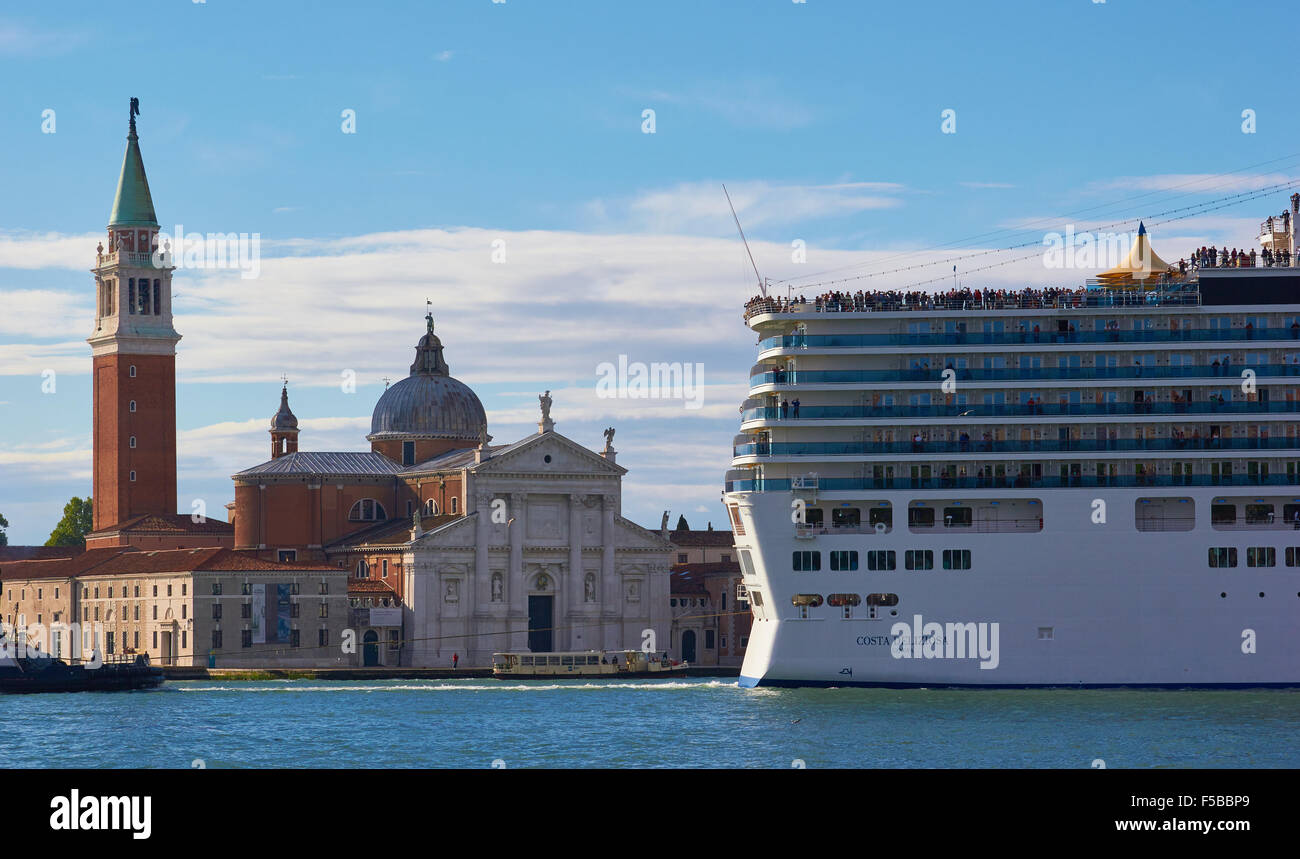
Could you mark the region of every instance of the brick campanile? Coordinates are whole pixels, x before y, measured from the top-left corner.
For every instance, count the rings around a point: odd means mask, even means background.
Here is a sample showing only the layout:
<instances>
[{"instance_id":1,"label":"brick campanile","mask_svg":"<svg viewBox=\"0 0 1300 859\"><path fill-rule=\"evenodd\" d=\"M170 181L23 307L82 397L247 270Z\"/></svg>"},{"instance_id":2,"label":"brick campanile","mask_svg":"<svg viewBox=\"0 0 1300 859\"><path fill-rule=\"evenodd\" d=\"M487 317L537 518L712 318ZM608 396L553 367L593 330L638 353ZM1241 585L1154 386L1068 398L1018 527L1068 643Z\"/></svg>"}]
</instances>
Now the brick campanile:
<instances>
[{"instance_id":1,"label":"brick campanile","mask_svg":"<svg viewBox=\"0 0 1300 859\"><path fill-rule=\"evenodd\" d=\"M93 472L94 530L105 529L142 514L177 514L175 371L175 347L181 336L173 328L171 285L173 268L156 251L159 229L140 152L135 117L139 112L137 99L132 98L127 145L108 228L108 243L97 248L97 265L92 269L97 291L95 331L89 339L93 358Z\"/></svg>"}]
</instances>

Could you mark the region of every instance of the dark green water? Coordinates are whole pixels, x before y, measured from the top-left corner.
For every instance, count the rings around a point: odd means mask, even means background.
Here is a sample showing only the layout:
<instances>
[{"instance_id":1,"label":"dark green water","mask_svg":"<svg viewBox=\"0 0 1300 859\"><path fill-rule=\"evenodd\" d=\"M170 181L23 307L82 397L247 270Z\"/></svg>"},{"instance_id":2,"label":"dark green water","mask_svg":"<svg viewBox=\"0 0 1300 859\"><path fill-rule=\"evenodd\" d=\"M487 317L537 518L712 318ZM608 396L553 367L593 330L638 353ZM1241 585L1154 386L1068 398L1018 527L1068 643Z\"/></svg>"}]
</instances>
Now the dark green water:
<instances>
[{"instance_id":1,"label":"dark green water","mask_svg":"<svg viewBox=\"0 0 1300 859\"><path fill-rule=\"evenodd\" d=\"M141 693L8 696L1 698L6 727L0 767L191 767L198 760L208 767L491 767L496 760L508 767L781 767L943 767L1089 767L1099 758L1108 767L1300 767L1300 691L973 690L743 690L728 680L693 679L594 683L484 680L322 682L318 681L170 682L161 690Z\"/></svg>"}]
</instances>

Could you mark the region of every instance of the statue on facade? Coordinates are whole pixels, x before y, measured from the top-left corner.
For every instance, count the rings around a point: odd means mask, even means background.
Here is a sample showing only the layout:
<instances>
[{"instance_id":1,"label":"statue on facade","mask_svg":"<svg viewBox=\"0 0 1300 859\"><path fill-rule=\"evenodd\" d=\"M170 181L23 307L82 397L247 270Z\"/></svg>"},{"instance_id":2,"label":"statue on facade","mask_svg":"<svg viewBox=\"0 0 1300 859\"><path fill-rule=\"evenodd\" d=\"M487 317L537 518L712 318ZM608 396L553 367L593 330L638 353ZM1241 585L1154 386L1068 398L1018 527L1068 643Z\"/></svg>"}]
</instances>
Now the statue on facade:
<instances>
[{"instance_id":1,"label":"statue on facade","mask_svg":"<svg viewBox=\"0 0 1300 859\"><path fill-rule=\"evenodd\" d=\"M584 582L584 601L590 603L595 602L595 579L593 573L587 573Z\"/></svg>"},{"instance_id":2,"label":"statue on facade","mask_svg":"<svg viewBox=\"0 0 1300 859\"><path fill-rule=\"evenodd\" d=\"M492 602L501 602L503 599L503 581L500 573L494 573L492 579L491 586Z\"/></svg>"},{"instance_id":3,"label":"statue on facade","mask_svg":"<svg viewBox=\"0 0 1300 859\"><path fill-rule=\"evenodd\" d=\"M541 410L541 419L538 425L540 434L552 431L554 427L554 422L550 416L550 410L553 402L548 389L544 394L538 396Z\"/></svg>"},{"instance_id":4,"label":"statue on facade","mask_svg":"<svg viewBox=\"0 0 1300 859\"><path fill-rule=\"evenodd\" d=\"M612 449L613 440L615 435L615 428L609 427L604 430L604 434L606 445L606 449Z\"/></svg>"}]
</instances>

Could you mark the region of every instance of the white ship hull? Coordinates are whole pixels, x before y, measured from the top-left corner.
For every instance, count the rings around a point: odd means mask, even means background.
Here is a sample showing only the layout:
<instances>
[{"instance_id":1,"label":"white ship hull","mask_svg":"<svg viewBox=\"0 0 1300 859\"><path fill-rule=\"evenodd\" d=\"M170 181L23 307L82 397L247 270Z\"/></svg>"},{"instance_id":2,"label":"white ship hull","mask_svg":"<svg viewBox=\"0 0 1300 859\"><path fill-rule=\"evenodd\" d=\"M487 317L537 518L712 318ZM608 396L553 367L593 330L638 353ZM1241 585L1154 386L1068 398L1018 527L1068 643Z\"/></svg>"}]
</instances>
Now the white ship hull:
<instances>
[{"instance_id":1,"label":"white ship hull","mask_svg":"<svg viewBox=\"0 0 1300 859\"><path fill-rule=\"evenodd\" d=\"M886 533L831 534L797 538L791 516L792 492L733 493L725 500L738 506L745 534L736 536L737 549L747 550L746 586L760 599L739 682L744 686L1025 687L1042 686L1247 687L1300 685L1300 567L1283 565L1287 547L1300 547L1300 530L1281 524L1253 530L1217 529L1208 522L1211 500L1223 492L1250 493L1238 487L1215 490L1189 487L1182 493L1193 500L1197 514L1194 531L1137 531L1134 510L1142 489L1090 488L1014 493L1042 500L1045 529L1028 533L983 533L957 528L910 529L905 519ZM930 657L895 644L895 624L915 625L918 614L924 623L997 624L997 659ZM795 551L896 550L897 569L840 571L792 572L790 559ZM842 593L898 595L898 605L880 609L875 620L858 608L851 619L829 604L810 609L805 619L792 604L793 595ZM905 550L969 549L971 570L905 570ZM894 492L871 493L903 512L917 498L936 498L935 491ZM1206 558L1210 547L1236 547L1241 562L1234 568L1210 568ZM1247 547L1275 547L1275 567L1246 567ZM1106 523L1094 523L1095 499L1106 501ZM985 494L1006 499L1004 489Z\"/></svg>"}]
</instances>

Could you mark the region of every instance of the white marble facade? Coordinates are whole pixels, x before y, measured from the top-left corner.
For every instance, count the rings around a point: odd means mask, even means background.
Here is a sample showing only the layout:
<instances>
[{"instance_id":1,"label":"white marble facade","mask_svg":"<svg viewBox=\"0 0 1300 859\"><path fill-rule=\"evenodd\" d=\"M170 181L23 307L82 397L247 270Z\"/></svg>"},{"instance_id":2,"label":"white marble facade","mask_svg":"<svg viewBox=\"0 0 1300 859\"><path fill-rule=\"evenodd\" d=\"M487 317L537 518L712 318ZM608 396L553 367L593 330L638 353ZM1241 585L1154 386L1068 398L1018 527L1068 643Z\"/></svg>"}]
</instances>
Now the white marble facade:
<instances>
[{"instance_id":1,"label":"white marble facade","mask_svg":"<svg viewBox=\"0 0 1300 859\"><path fill-rule=\"evenodd\" d=\"M409 665L447 667L456 653L461 666L488 666L495 651L529 651L530 596L543 598L532 602L534 623L550 606L551 650L669 649L669 570L673 548L666 539L621 517L621 480L625 470L603 455L595 453L550 430L503 449L466 469L465 517L415 537L403 553L405 632Z\"/></svg>"}]
</instances>

